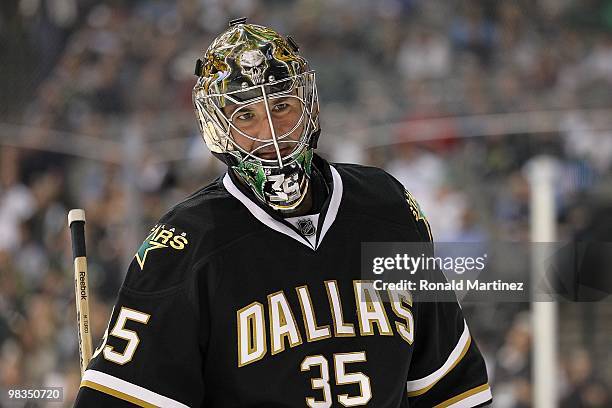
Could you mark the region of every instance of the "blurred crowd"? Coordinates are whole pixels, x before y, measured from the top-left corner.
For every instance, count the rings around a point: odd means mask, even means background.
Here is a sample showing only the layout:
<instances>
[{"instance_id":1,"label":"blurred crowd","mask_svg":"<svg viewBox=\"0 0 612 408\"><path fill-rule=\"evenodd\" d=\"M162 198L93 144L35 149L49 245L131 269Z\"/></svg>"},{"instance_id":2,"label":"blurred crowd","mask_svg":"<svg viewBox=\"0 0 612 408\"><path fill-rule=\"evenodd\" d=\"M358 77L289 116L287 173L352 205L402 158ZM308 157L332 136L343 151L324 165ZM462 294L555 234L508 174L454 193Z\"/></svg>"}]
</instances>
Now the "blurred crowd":
<instances>
[{"instance_id":1,"label":"blurred crowd","mask_svg":"<svg viewBox=\"0 0 612 408\"><path fill-rule=\"evenodd\" d=\"M556 170L556 201L559 241L585 235L592 208L612 201L612 125L612 0L524 1L502 2L487 0L458 2L414 0L238 0L130 1L22 0L0 6L0 58L7 73L0 80L6 104L0 111L0 254L0 407L7 403L5 389L52 384L64 387L67 404L74 399L79 380L72 267L66 220L67 209L80 206L86 210L90 277L93 288L94 339L101 337L127 265L147 230L168 207L224 171L210 155L199 137L191 104L194 63L215 35L224 29L229 19L242 16L294 36L316 73L322 111L321 153L329 159L382 166L400 180L422 204L437 241L466 242L490 240L529 241L529 174L533 157L548 154ZM497 408L531 407L531 337L528 304L502 304L489 308L467 306L466 313L487 360ZM609 347L586 332L582 337L560 338L562 349L558 379L563 407L612 407ZM584 316L593 326L608 308L560 322L563 330L584 330ZM612 339L612 326L598 328Z\"/></svg>"}]
</instances>

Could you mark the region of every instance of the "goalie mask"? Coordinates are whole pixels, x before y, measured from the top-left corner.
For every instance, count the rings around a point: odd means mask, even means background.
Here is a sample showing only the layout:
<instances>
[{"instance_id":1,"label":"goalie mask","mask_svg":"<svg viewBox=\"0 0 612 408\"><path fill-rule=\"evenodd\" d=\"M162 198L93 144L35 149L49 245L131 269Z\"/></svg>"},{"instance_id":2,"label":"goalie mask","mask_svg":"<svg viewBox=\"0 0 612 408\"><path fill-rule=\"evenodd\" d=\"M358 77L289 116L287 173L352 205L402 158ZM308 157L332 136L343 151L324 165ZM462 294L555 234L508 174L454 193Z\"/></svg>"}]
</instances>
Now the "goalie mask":
<instances>
[{"instance_id":1,"label":"goalie mask","mask_svg":"<svg viewBox=\"0 0 612 408\"><path fill-rule=\"evenodd\" d=\"M251 189L259 199L276 210L289 211L296 208L303 200L309 187L312 157L320 131L318 117L318 102L314 71L309 70L306 60L299 55L297 45L290 37L284 38L274 31L265 27L246 23L246 18L230 22L230 28L216 38L205 53L203 60L198 60L196 66L197 82L193 90L193 102L201 134L212 153L227 164Z\"/></svg>"}]
</instances>

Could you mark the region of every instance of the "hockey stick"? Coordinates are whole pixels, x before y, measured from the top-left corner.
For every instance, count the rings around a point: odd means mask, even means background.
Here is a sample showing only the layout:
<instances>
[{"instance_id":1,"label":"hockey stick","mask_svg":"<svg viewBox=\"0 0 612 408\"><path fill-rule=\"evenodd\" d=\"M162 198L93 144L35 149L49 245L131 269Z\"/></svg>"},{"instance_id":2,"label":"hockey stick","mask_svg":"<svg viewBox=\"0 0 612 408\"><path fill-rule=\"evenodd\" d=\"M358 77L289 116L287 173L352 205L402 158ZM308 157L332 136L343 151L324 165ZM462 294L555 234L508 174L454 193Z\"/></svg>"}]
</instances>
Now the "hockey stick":
<instances>
[{"instance_id":1,"label":"hockey stick","mask_svg":"<svg viewBox=\"0 0 612 408\"><path fill-rule=\"evenodd\" d=\"M88 277L85 238L85 212L81 209L71 209L68 215L68 224L71 231L72 248L74 261L74 272L77 319L81 374L82 376L92 356L91 324L90 320L89 303Z\"/></svg>"}]
</instances>

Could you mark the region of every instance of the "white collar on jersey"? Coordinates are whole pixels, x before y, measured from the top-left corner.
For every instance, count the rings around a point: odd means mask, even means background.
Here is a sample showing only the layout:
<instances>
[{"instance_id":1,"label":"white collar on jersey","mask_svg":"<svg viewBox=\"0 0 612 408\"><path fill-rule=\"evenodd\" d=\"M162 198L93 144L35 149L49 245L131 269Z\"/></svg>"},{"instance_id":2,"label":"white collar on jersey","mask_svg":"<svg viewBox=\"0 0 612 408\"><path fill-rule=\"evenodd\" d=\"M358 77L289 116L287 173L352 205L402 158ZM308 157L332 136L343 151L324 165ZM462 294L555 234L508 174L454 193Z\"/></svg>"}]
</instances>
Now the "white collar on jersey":
<instances>
[{"instance_id":1,"label":"white collar on jersey","mask_svg":"<svg viewBox=\"0 0 612 408\"><path fill-rule=\"evenodd\" d=\"M305 238L286 225L275 219L260 207L241 191L238 188L233 182L228 173L226 173L223 179L223 183L228 192L242 203L251 213L256 219L272 229L288 236L303 244L313 250L316 250L322 242L325 235L335 220L338 212L343 192L343 186L341 176L334 167L330 166L333 181L332 194L327 211L324 215L324 219L318 239L314 246Z\"/></svg>"}]
</instances>

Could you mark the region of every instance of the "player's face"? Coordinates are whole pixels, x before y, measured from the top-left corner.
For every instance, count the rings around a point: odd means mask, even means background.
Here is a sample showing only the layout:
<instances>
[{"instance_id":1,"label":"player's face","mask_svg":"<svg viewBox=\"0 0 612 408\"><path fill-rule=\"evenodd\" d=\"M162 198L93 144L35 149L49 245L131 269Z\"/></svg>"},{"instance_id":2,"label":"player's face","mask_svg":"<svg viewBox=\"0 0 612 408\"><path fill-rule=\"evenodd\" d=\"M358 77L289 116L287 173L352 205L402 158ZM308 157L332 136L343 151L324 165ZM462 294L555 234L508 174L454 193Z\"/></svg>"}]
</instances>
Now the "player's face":
<instances>
[{"instance_id":1,"label":"player's face","mask_svg":"<svg viewBox=\"0 0 612 408\"><path fill-rule=\"evenodd\" d=\"M279 158L272 139L276 139L281 157L286 157L296 148L303 130L303 105L298 98L290 96L285 97L273 98L268 99L268 108L263 101L245 106L235 105L230 105L224 108L224 112L232 124L231 135L234 141L244 150L266 160L273 160ZM268 110L271 115L268 117ZM271 129L270 122L273 124Z\"/></svg>"}]
</instances>

